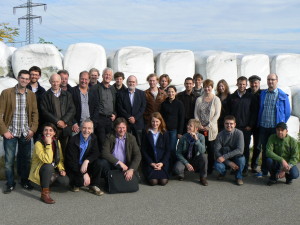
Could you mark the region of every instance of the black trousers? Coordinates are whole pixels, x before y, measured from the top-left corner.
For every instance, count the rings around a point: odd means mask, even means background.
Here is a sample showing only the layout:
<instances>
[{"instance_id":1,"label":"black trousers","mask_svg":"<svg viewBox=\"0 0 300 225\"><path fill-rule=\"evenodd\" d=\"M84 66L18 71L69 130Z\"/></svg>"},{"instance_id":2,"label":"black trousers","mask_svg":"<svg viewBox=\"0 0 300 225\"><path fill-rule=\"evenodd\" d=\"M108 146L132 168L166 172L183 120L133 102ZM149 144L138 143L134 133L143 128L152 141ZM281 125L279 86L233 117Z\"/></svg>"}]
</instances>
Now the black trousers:
<instances>
[{"instance_id":1,"label":"black trousers","mask_svg":"<svg viewBox=\"0 0 300 225\"><path fill-rule=\"evenodd\" d=\"M101 115L99 115L99 122L95 130L95 133L97 137L98 141L99 149L101 153L102 151L103 145L107 134L109 134L112 130L113 124L112 120L108 117Z\"/></svg>"},{"instance_id":2,"label":"black trousers","mask_svg":"<svg viewBox=\"0 0 300 225\"><path fill-rule=\"evenodd\" d=\"M91 179L90 187L91 186L100 186L101 172L101 170L100 159L98 159L88 164L87 172L89 175ZM75 173L69 170L68 175L70 178L70 185L73 186L80 187L84 186L84 179L82 174Z\"/></svg>"},{"instance_id":3,"label":"black trousers","mask_svg":"<svg viewBox=\"0 0 300 225\"><path fill-rule=\"evenodd\" d=\"M49 188L52 183L56 182L65 187L68 187L69 183L69 179L67 176L63 176L59 175L58 171L55 171L55 169L53 165L51 164L43 164L39 171L40 179L40 184L42 188Z\"/></svg>"}]
</instances>

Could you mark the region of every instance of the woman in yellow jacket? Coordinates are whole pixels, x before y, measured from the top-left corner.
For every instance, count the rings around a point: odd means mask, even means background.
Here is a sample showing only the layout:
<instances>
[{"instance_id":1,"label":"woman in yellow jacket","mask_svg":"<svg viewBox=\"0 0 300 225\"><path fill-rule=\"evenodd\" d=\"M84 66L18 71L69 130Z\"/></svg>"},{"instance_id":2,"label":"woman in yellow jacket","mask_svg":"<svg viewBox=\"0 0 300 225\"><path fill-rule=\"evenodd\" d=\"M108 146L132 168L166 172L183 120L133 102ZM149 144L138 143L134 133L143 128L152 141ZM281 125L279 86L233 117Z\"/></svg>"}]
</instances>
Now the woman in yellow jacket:
<instances>
[{"instance_id":1,"label":"woman in yellow jacket","mask_svg":"<svg viewBox=\"0 0 300 225\"><path fill-rule=\"evenodd\" d=\"M42 190L41 195L41 200L48 204L53 204L56 202L50 197L49 186L55 181L56 181L65 186L68 186L69 180L66 174L63 162L63 156L60 143L55 137L57 131L55 126L50 123L46 123L43 127L43 134L40 140L35 143L34 152L33 154L31 168L29 176L29 180L41 186Z\"/></svg>"}]
</instances>

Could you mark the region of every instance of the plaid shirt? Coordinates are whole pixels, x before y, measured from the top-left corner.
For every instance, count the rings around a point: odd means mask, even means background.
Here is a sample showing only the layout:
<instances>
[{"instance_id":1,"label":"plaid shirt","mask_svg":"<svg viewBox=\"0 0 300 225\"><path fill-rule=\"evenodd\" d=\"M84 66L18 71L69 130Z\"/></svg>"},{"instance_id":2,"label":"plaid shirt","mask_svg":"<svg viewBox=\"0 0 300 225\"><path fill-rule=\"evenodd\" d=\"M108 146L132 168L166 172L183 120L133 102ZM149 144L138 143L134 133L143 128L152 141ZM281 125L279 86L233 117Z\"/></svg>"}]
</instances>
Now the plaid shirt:
<instances>
[{"instance_id":1,"label":"plaid shirt","mask_svg":"<svg viewBox=\"0 0 300 225\"><path fill-rule=\"evenodd\" d=\"M267 91L264 103L264 106L262 114L262 118L260 123L260 127L261 126L265 128L274 128L276 125L276 101L278 97L278 90L277 88L273 91Z\"/></svg>"},{"instance_id":2,"label":"plaid shirt","mask_svg":"<svg viewBox=\"0 0 300 225\"><path fill-rule=\"evenodd\" d=\"M28 117L26 109L26 105L27 89L26 89L24 94L20 93L16 84L16 90L15 88L16 94L16 107L13 115L13 119L11 124L8 129L12 134L15 137L21 137L22 134L25 137L27 137L29 128L28 123Z\"/></svg>"}]
</instances>

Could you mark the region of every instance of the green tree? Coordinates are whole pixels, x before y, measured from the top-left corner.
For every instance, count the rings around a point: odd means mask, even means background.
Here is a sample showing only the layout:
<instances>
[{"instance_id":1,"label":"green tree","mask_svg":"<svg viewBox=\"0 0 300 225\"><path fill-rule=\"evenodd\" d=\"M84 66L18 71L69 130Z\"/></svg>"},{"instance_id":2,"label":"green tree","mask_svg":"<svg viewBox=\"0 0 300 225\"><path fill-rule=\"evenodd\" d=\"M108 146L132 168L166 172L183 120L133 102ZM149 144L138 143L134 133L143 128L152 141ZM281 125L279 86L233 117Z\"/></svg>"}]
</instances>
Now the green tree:
<instances>
[{"instance_id":1,"label":"green tree","mask_svg":"<svg viewBox=\"0 0 300 225\"><path fill-rule=\"evenodd\" d=\"M9 24L10 23L0 23L0 41L14 42L15 38L19 35L19 28L10 27Z\"/></svg>"}]
</instances>

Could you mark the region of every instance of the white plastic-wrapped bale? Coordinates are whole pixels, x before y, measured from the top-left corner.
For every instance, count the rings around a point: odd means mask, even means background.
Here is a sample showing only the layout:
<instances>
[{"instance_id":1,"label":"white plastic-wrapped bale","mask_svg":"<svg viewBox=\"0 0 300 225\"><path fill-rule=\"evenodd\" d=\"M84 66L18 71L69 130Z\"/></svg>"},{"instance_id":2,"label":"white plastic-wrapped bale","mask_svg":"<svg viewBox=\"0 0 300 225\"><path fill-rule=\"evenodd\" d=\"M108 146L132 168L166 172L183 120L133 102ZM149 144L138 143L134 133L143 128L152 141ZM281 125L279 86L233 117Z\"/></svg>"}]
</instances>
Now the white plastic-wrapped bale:
<instances>
[{"instance_id":1,"label":"white plastic-wrapped bale","mask_svg":"<svg viewBox=\"0 0 300 225\"><path fill-rule=\"evenodd\" d=\"M0 77L4 77L9 76L9 75L11 71L11 65L10 61L12 53L10 49L4 43L0 41Z\"/></svg>"},{"instance_id":2,"label":"white plastic-wrapped bale","mask_svg":"<svg viewBox=\"0 0 300 225\"><path fill-rule=\"evenodd\" d=\"M287 122L288 130L288 134L296 139L298 139L299 127L300 127L299 118L295 116L291 116Z\"/></svg>"},{"instance_id":3,"label":"white plastic-wrapped bale","mask_svg":"<svg viewBox=\"0 0 300 225\"><path fill-rule=\"evenodd\" d=\"M203 75L204 79L212 79L216 84L219 80L224 79L226 80L229 86L232 86L236 84L237 76L237 55L240 55L236 53L226 52L222 52L208 51L210 52L196 53L195 52L196 66L196 73L199 73Z\"/></svg>"},{"instance_id":4,"label":"white plastic-wrapped bale","mask_svg":"<svg viewBox=\"0 0 300 225\"><path fill-rule=\"evenodd\" d=\"M146 79L149 74L154 73L154 59L153 52L151 49L143 47L133 46L128 46L130 47L125 47L120 49L115 53L113 63L113 68L114 72L115 72L119 71L124 73L126 77L126 78L130 75L134 75L138 78L138 83L141 84L147 83Z\"/></svg>"},{"instance_id":5,"label":"white plastic-wrapped bale","mask_svg":"<svg viewBox=\"0 0 300 225\"><path fill-rule=\"evenodd\" d=\"M269 57L268 55L260 54L255 54L251 55L243 55L237 56L237 65L238 77L243 76L247 77L248 78L253 75L257 75L262 78L261 79L261 84L266 84L267 82L267 77L270 73L270 64Z\"/></svg>"},{"instance_id":6,"label":"white plastic-wrapped bale","mask_svg":"<svg viewBox=\"0 0 300 225\"><path fill-rule=\"evenodd\" d=\"M300 87L296 86L292 87L291 86L292 98L292 115L297 116L299 119L300 117Z\"/></svg>"},{"instance_id":7,"label":"white plastic-wrapped bale","mask_svg":"<svg viewBox=\"0 0 300 225\"><path fill-rule=\"evenodd\" d=\"M19 48L13 53L12 60L12 66L15 78L17 76L19 71L24 69L29 70L29 68L33 66L37 66L41 68L42 72L42 77L49 79L52 74L63 68L62 63L62 59L60 54L58 50L54 45L50 44L31 44Z\"/></svg>"},{"instance_id":8,"label":"white plastic-wrapped bale","mask_svg":"<svg viewBox=\"0 0 300 225\"><path fill-rule=\"evenodd\" d=\"M174 85L183 84L186 77L192 77L195 73L195 59L194 54L192 51L186 50L168 50L170 51L166 51L159 53L156 57L156 73L157 75L168 74L172 80L171 84Z\"/></svg>"},{"instance_id":9,"label":"white plastic-wrapped bale","mask_svg":"<svg viewBox=\"0 0 300 225\"><path fill-rule=\"evenodd\" d=\"M5 89L13 87L18 83L16 79L15 78L7 77L0 77L0 95L1 93L4 89Z\"/></svg>"},{"instance_id":10,"label":"white plastic-wrapped bale","mask_svg":"<svg viewBox=\"0 0 300 225\"><path fill-rule=\"evenodd\" d=\"M275 73L279 76L279 81L281 84L289 86L300 85L300 54L280 54L278 55L273 57L271 61L271 73Z\"/></svg>"},{"instance_id":11,"label":"white plastic-wrapped bale","mask_svg":"<svg viewBox=\"0 0 300 225\"><path fill-rule=\"evenodd\" d=\"M64 63L64 69L68 70L70 77L69 75L69 80L72 80L79 84L79 73L85 70L88 71L92 68L96 68L97 69L101 72L107 65L106 53L104 48L100 45L91 43L77 43L69 46L64 56L63 65Z\"/></svg>"}]
</instances>

